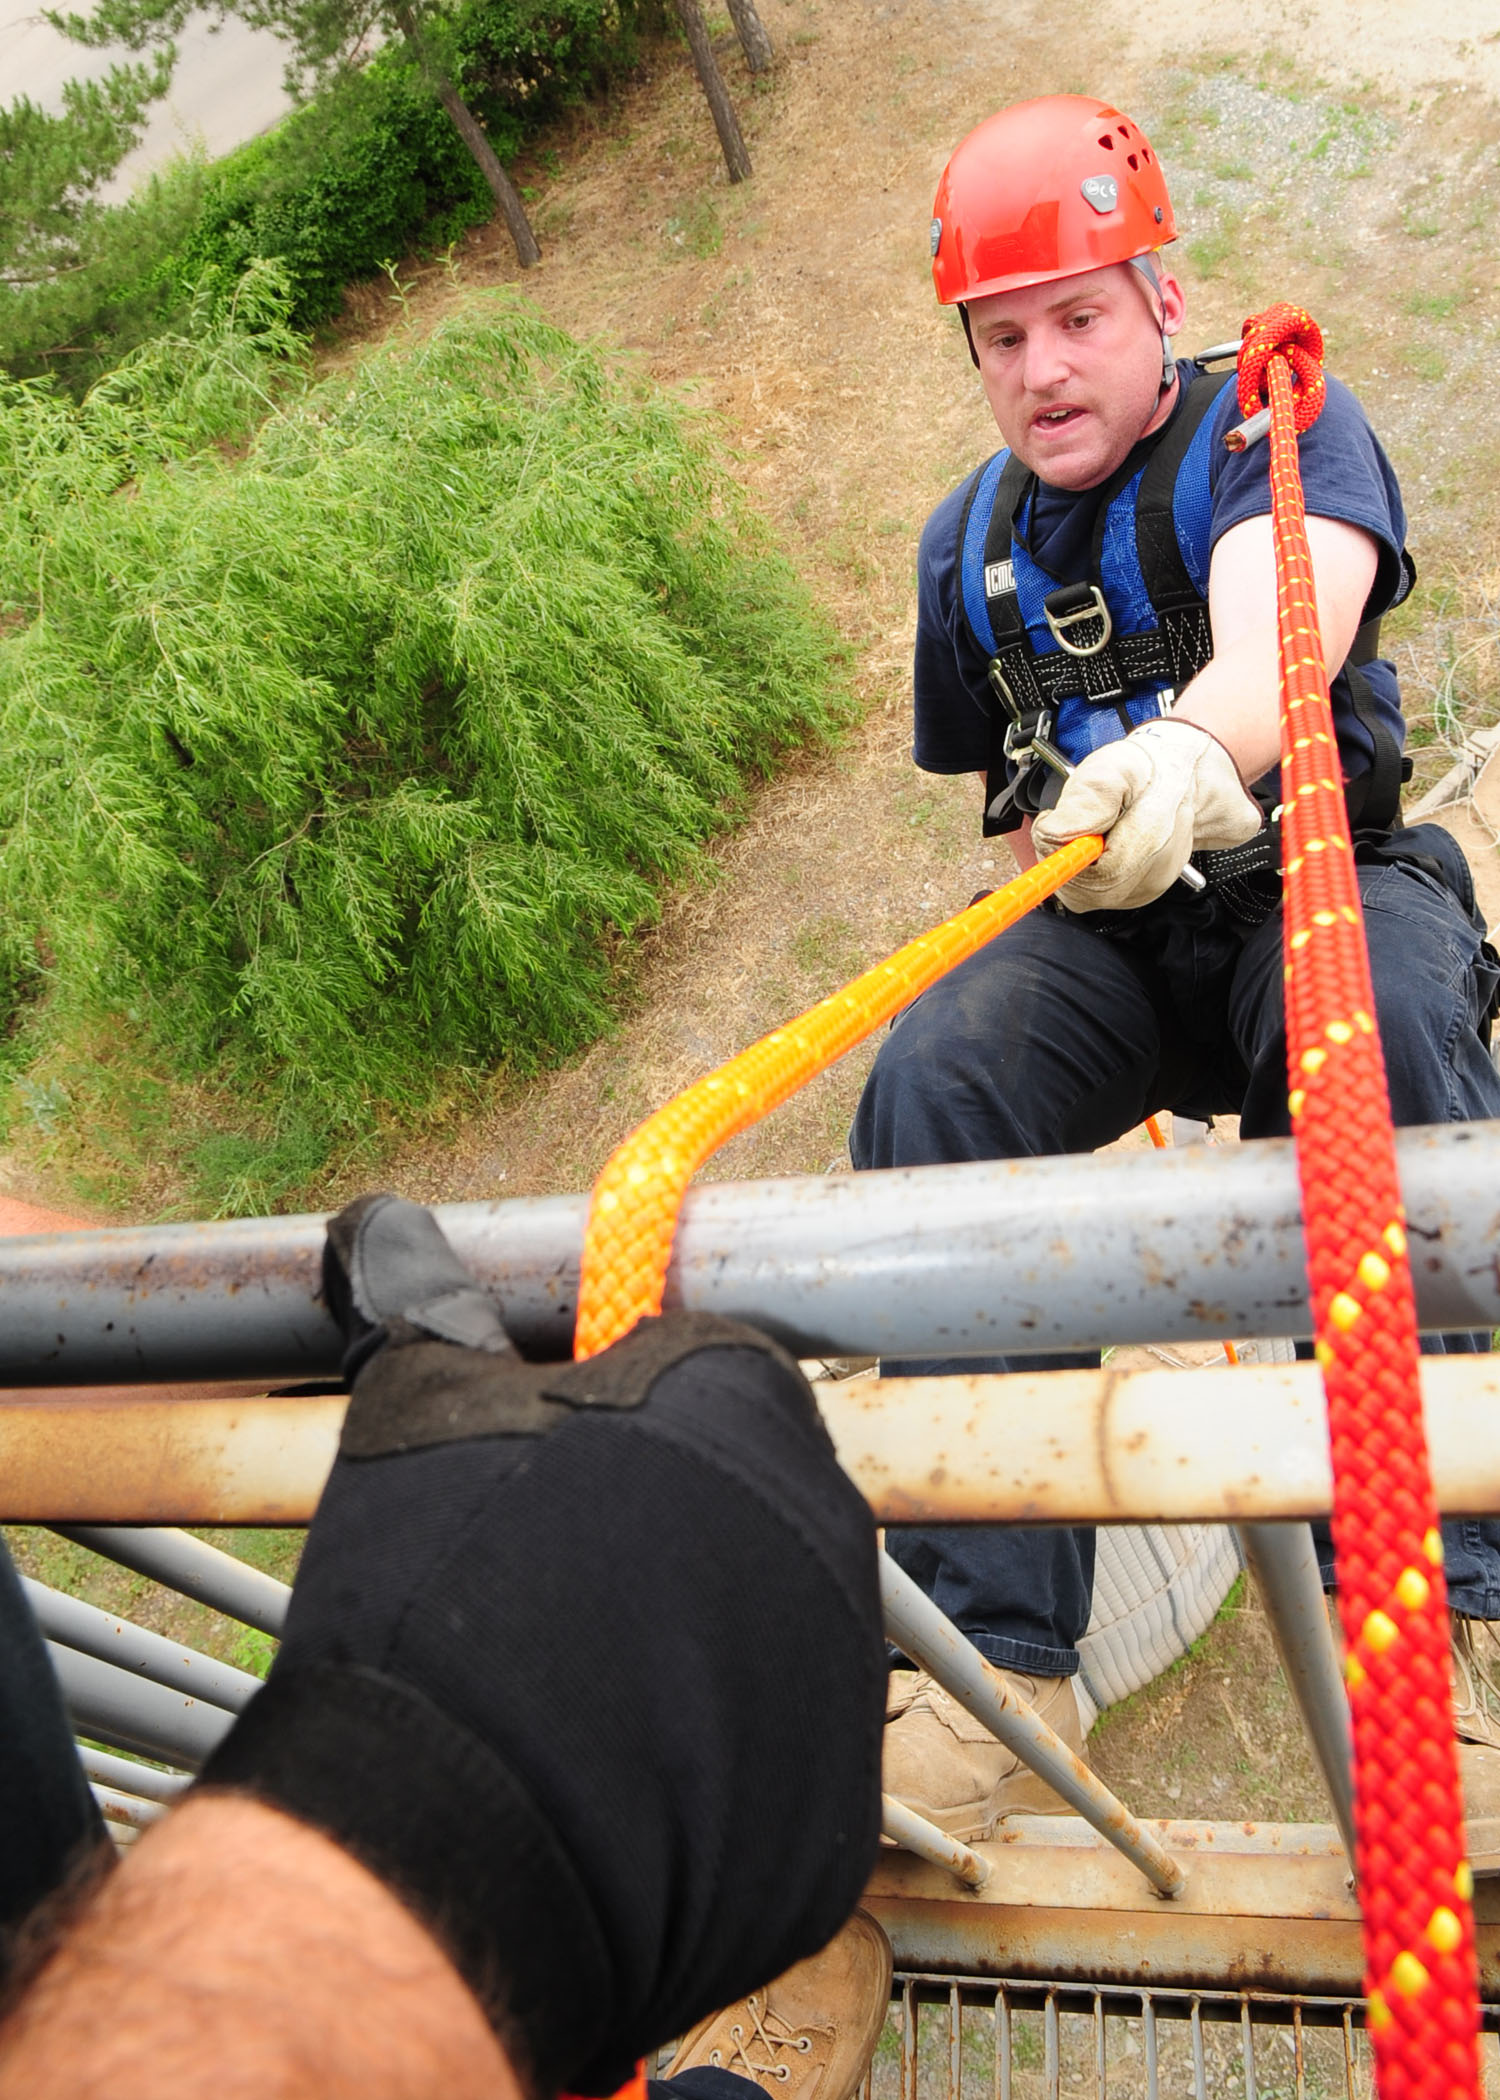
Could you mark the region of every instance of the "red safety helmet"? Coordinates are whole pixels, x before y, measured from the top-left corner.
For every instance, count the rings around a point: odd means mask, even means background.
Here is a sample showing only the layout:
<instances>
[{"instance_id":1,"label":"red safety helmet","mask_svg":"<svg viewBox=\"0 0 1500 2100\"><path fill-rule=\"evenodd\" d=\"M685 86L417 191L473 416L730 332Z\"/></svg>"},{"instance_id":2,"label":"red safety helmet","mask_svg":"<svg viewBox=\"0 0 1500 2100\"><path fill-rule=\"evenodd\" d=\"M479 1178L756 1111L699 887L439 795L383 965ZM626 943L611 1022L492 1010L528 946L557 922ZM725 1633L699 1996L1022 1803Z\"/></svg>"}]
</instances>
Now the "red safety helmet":
<instances>
[{"instance_id":1,"label":"red safety helmet","mask_svg":"<svg viewBox=\"0 0 1500 2100\"><path fill-rule=\"evenodd\" d=\"M1114 107L1086 96L1056 95L1023 102L994 114L967 136L953 153L937 188L931 230L933 281L942 304L957 303L1142 257L1177 237L1171 202L1157 158L1137 126Z\"/></svg>"}]
</instances>

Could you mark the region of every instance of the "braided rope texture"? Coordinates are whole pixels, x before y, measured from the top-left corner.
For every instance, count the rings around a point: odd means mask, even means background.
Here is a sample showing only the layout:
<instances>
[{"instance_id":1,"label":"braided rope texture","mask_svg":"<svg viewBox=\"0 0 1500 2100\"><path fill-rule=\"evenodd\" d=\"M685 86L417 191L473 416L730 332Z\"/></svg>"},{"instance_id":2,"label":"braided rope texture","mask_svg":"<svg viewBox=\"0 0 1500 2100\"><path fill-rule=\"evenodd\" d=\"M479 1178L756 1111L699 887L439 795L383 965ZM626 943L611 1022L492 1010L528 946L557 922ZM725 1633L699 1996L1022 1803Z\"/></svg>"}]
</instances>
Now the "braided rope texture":
<instances>
[{"instance_id":1,"label":"braided rope texture","mask_svg":"<svg viewBox=\"0 0 1500 2100\"><path fill-rule=\"evenodd\" d=\"M1368 2021L1381 2100L1454 2100L1480 2092L1471 1889L1452 1713L1442 1549L1423 1426L1417 1329L1386 1081L1316 606L1296 442L1323 407L1322 334L1305 311L1282 302L1245 323L1238 368L1239 403L1246 417L1268 402L1282 686L1283 938L1290 1102L1302 1193L1317 1359L1323 1371L1333 1468L1333 1526L1355 1751L1358 1879L1363 1915Z\"/></svg>"},{"instance_id":2,"label":"braided rope texture","mask_svg":"<svg viewBox=\"0 0 1500 2100\"><path fill-rule=\"evenodd\" d=\"M1094 861L1104 848L1101 837L1082 836L936 928L922 935L836 993L699 1080L637 1127L607 1162L594 1186L583 1250L574 1356L589 1358L660 1308L679 1210L693 1173L728 1139L762 1118L943 976Z\"/></svg>"}]
</instances>

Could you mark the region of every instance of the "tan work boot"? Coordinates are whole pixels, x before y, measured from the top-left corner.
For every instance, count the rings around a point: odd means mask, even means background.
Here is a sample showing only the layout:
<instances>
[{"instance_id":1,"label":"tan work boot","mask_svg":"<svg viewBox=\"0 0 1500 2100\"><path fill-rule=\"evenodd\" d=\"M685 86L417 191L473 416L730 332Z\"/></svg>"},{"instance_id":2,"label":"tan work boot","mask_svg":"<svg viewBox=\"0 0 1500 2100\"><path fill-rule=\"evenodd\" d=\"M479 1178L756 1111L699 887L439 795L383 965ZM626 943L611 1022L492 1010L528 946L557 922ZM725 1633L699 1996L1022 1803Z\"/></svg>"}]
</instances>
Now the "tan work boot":
<instances>
[{"instance_id":1,"label":"tan work boot","mask_svg":"<svg viewBox=\"0 0 1500 2100\"><path fill-rule=\"evenodd\" d=\"M1450 1618L1455 1723L1471 1866L1476 1875L1500 1874L1500 1639L1492 1622L1469 1618L1455 1612Z\"/></svg>"},{"instance_id":2,"label":"tan work boot","mask_svg":"<svg viewBox=\"0 0 1500 2100\"><path fill-rule=\"evenodd\" d=\"M849 2100L862 2081L883 2026L891 1994L893 1954L883 1930L868 1913L857 1909L846 1925L821 1952L794 1966L766 1987L700 2023L684 2037L665 2076L668 2080L693 2067L714 2066L750 2079L784 2100Z\"/></svg>"},{"instance_id":3,"label":"tan work boot","mask_svg":"<svg viewBox=\"0 0 1500 2100\"><path fill-rule=\"evenodd\" d=\"M1058 1814L1069 1812L1062 1799L924 1672L894 1671L890 1673L883 1759L883 1789L950 1834L966 1841L987 1839L1001 1819L1011 1813ZM1072 1678L1040 1679L1004 1670L1007 1681L1077 1755L1084 1755L1083 1733Z\"/></svg>"}]
</instances>

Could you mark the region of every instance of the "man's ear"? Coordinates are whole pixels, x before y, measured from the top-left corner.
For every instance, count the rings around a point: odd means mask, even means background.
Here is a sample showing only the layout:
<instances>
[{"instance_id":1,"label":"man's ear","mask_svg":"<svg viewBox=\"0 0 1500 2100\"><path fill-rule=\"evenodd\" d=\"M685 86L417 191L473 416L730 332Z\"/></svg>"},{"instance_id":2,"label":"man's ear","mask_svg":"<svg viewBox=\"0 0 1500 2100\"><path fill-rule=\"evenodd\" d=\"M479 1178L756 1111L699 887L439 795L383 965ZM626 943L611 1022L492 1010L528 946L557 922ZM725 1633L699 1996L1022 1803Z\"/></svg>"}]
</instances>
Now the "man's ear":
<instances>
[{"instance_id":1,"label":"man's ear","mask_svg":"<svg viewBox=\"0 0 1500 2100\"><path fill-rule=\"evenodd\" d=\"M1186 302L1183 287L1173 274L1161 269L1158 280L1158 290L1162 305L1163 327L1167 334L1176 335L1184 323Z\"/></svg>"}]
</instances>

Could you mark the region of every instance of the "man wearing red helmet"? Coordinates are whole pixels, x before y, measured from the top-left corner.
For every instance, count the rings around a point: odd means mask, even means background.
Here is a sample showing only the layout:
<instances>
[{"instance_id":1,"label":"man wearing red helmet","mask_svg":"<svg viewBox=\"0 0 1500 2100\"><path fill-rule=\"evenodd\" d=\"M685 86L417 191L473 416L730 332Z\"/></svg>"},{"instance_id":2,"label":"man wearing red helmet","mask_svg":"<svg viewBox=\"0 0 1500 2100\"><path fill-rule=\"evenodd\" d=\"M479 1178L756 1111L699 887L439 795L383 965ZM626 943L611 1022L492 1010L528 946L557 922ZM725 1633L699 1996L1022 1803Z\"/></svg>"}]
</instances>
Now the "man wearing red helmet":
<instances>
[{"instance_id":1,"label":"man wearing red helmet","mask_svg":"<svg viewBox=\"0 0 1500 2100\"><path fill-rule=\"evenodd\" d=\"M897 1020L876 1061L850 1136L857 1168L1094 1150L1167 1108L1195 1117L1238 1112L1246 1137L1288 1134L1281 992L1278 646L1266 447L1226 448L1238 416L1231 374L1173 357L1185 296L1157 252L1177 233L1167 187L1149 142L1126 115L1089 97L1056 95L1001 111L961 143L940 180L930 234L939 300L956 306L1004 447L937 508L922 535L915 663L915 763L929 771L983 775L985 835L1007 834L1022 866L1082 833L1103 832L1104 853L1054 899L951 973ZM1500 1079L1487 1047L1500 969L1483 939L1468 867L1446 831L1400 826L1403 725L1395 668L1378 655L1378 620L1412 585L1396 477L1352 394L1331 380L1324 414L1300 440L1311 549L1375 984L1396 1122L1411 1125L1500 1115ZM1092 1598L1092 1532L952 1529L892 1532L889 1550L1077 1748L1081 1737L1072 1683ZM1009 1810L1044 1805L1036 1782L921 1675L894 1672L885 1785L958 1835L984 1837ZM1471 1621L1500 1617L1500 1524L1446 1527L1449 1598ZM1472 1808L1486 1775L1487 1813L1500 1808L1500 1729L1475 1697L1464 1758ZM906 1374L1087 1365L1073 1356L887 1364ZM1486 1339L1448 1335L1423 1346L1473 1348Z\"/></svg>"}]
</instances>

